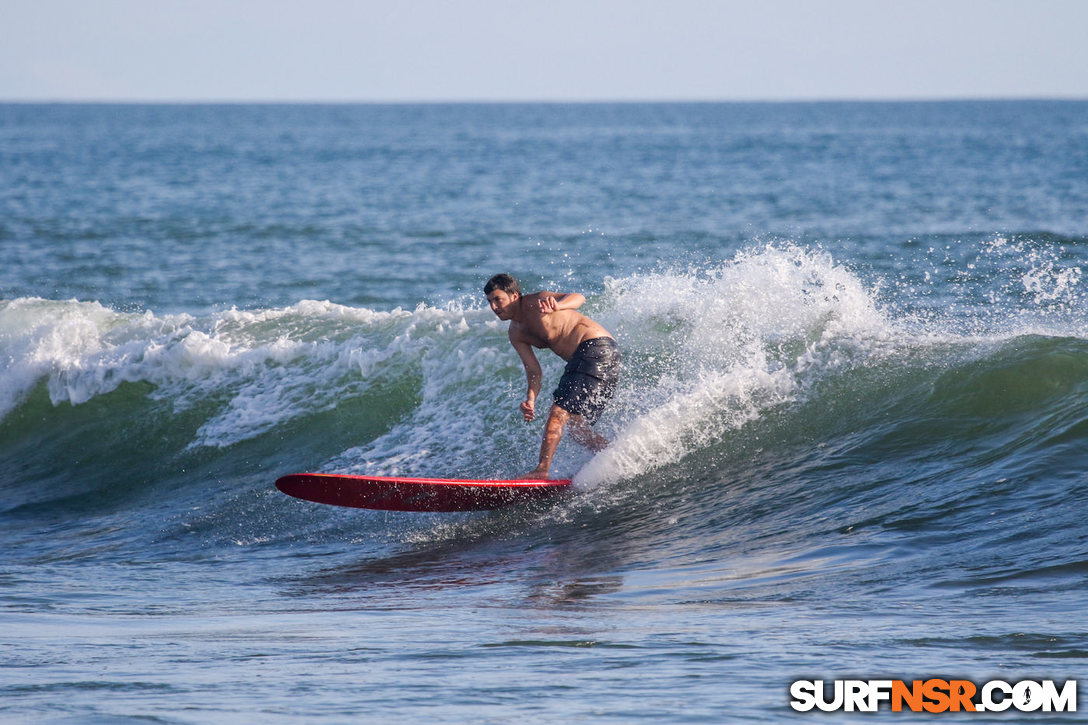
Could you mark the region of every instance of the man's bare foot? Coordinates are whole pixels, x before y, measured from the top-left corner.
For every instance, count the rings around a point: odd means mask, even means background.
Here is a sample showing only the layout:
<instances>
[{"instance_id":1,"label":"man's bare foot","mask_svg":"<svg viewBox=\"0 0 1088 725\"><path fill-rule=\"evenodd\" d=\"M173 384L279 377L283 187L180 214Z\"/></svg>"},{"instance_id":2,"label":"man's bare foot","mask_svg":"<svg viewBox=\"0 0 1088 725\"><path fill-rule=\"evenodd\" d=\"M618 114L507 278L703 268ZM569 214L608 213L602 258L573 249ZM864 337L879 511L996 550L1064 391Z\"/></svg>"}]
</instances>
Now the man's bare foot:
<instances>
[{"instance_id":1,"label":"man's bare foot","mask_svg":"<svg viewBox=\"0 0 1088 725\"><path fill-rule=\"evenodd\" d=\"M548 480L548 470L544 469L542 470L538 468L526 474L519 476L513 480Z\"/></svg>"}]
</instances>

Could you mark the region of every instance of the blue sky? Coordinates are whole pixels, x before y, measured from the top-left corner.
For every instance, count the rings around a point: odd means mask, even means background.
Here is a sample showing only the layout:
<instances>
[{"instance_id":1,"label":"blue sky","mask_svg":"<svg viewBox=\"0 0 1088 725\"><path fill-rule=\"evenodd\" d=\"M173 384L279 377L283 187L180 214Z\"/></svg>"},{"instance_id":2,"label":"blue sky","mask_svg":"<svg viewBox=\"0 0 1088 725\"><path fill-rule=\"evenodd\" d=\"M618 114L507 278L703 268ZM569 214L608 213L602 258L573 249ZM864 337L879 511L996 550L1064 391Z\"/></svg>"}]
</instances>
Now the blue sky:
<instances>
[{"instance_id":1,"label":"blue sky","mask_svg":"<svg viewBox=\"0 0 1088 725\"><path fill-rule=\"evenodd\" d=\"M238 101L794 100L798 99L1088 98L1088 0L533 0L299 0L0 0L0 100Z\"/></svg>"}]
</instances>

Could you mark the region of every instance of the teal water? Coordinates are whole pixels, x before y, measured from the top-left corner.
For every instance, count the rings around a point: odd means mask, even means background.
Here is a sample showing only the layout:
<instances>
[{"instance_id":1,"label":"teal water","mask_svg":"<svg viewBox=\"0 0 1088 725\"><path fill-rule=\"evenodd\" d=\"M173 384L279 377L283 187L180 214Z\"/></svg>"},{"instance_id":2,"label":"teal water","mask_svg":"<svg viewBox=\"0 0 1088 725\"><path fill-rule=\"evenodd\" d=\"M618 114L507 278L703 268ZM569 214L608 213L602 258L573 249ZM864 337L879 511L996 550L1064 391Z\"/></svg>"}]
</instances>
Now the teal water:
<instances>
[{"instance_id":1,"label":"teal water","mask_svg":"<svg viewBox=\"0 0 1088 725\"><path fill-rule=\"evenodd\" d=\"M330 106L0 106L0 546L0 718L14 722L353 722L362 720L774 722L801 717L787 705L792 680L849 678L1081 679L1088 671L1088 279L1088 102L989 103ZM587 311L621 339L627 367L616 401L599 426L615 443L596 458L564 441L553 474L574 477L579 495L556 505L475 514L423 515L340 509L289 499L271 485L278 476L302 470L502 478L532 467L541 429L517 415L524 373L479 288L497 270L515 273L527 287L584 292ZM547 392L558 378L562 361L544 358Z\"/></svg>"}]
</instances>

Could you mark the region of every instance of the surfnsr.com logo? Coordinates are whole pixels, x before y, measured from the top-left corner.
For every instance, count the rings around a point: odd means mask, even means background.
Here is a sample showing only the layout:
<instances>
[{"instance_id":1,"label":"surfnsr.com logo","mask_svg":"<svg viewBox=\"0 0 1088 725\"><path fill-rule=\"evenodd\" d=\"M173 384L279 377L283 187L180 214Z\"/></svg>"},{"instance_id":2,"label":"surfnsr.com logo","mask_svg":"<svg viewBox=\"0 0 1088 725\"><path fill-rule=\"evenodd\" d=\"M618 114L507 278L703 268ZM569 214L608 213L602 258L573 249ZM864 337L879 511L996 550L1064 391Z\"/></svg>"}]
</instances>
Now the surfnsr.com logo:
<instances>
[{"instance_id":1,"label":"surfnsr.com logo","mask_svg":"<svg viewBox=\"0 0 1088 725\"><path fill-rule=\"evenodd\" d=\"M948 680L931 678L926 680L838 680L826 684L823 680L797 680L790 686L791 706L795 711L806 712L816 709L822 711L877 712L885 702L893 712L909 711L934 713L955 712L1001 712L1012 709L1021 712L1077 712L1077 680L1067 680L1060 687L1052 680L1024 680L1013 683L994 679L979 686L969 680Z\"/></svg>"}]
</instances>

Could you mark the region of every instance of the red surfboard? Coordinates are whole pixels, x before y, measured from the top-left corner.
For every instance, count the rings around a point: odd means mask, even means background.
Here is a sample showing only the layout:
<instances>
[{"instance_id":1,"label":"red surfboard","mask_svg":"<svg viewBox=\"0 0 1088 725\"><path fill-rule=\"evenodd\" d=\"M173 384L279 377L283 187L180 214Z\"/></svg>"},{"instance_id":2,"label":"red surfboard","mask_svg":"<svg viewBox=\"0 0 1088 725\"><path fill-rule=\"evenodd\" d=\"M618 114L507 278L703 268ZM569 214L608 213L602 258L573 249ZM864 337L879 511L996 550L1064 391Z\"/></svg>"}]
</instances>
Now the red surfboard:
<instances>
[{"instance_id":1,"label":"red surfboard","mask_svg":"<svg viewBox=\"0 0 1088 725\"><path fill-rule=\"evenodd\" d=\"M478 480L390 477L307 473L283 476L276 481L276 487L286 494L309 501L340 506L393 511L441 512L492 510L554 497L570 490L572 480Z\"/></svg>"}]
</instances>

